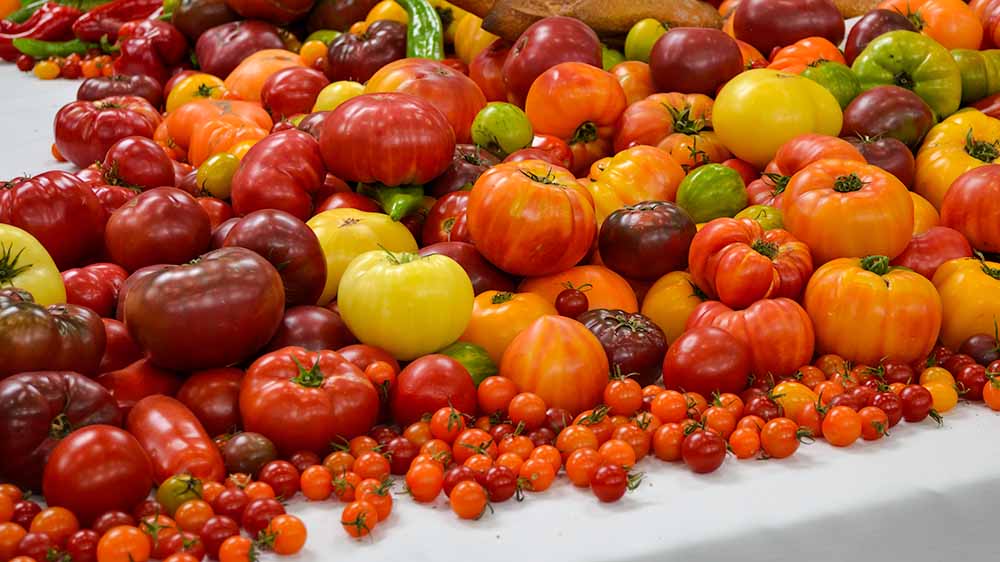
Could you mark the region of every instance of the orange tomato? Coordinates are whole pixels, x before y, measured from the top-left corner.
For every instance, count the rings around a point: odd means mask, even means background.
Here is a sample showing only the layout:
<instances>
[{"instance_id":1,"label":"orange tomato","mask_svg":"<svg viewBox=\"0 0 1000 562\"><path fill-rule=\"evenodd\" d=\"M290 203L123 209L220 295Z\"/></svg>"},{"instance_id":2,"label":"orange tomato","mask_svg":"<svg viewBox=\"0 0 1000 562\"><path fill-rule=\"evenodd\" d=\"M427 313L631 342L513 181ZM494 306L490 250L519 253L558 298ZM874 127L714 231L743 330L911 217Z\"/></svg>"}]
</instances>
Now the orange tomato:
<instances>
[{"instance_id":1,"label":"orange tomato","mask_svg":"<svg viewBox=\"0 0 1000 562\"><path fill-rule=\"evenodd\" d=\"M229 74L224 83L226 90L236 95L241 99L249 101L260 101L260 94L265 81L272 75L280 70L287 68L304 66L302 59L297 53L280 49L266 49L252 54L247 57Z\"/></svg>"},{"instance_id":2,"label":"orange tomato","mask_svg":"<svg viewBox=\"0 0 1000 562\"><path fill-rule=\"evenodd\" d=\"M197 129L192 136L188 156L191 165L197 167L209 157L222 152L227 152L238 143L250 140L255 141L263 138L268 135L268 130L259 127L244 118L237 116L224 116L204 124Z\"/></svg>"},{"instance_id":3,"label":"orange tomato","mask_svg":"<svg viewBox=\"0 0 1000 562\"><path fill-rule=\"evenodd\" d=\"M627 104L630 105L647 97L654 94L656 90L652 83L651 71L647 63L640 61L625 61L613 67L610 72L617 79L625 94Z\"/></svg>"},{"instance_id":4,"label":"orange tomato","mask_svg":"<svg viewBox=\"0 0 1000 562\"><path fill-rule=\"evenodd\" d=\"M599 308L624 310L628 312L638 312L638 303L633 290L626 280L611 270L601 266L586 265L574 267L558 273L541 277L526 278L521 284L518 290L536 294L554 305L557 295L570 286L582 290L587 296L591 310Z\"/></svg>"},{"instance_id":5,"label":"orange tomato","mask_svg":"<svg viewBox=\"0 0 1000 562\"><path fill-rule=\"evenodd\" d=\"M664 150L686 170L708 163L720 163L729 158L731 154L712 129L712 119L713 99L701 94L659 93L630 105L622 115L614 141L614 149L619 152L632 146L643 145L655 146Z\"/></svg>"},{"instance_id":6,"label":"orange tomato","mask_svg":"<svg viewBox=\"0 0 1000 562\"><path fill-rule=\"evenodd\" d=\"M548 134L570 141L581 136L581 129L587 127L599 130L613 127L627 105L625 93L615 76L603 70L585 63L565 62L554 66L542 73L533 83L526 97L525 111L537 134Z\"/></svg>"},{"instance_id":7,"label":"orange tomato","mask_svg":"<svg viewBox=\"0 0 1000 562\"><path fill-rule=\"evenodd\" d=\"M819 37L809 37L782 48L775 54L767 68L784 72L798 74L805 70L811 64L821 60L836 62L842 64L846 64L844 57L838 47L825 38Z\"/></svg>"},{"instance_id":8,"label":"orange tomato","mask_svg":"<svg viewBox=\"0 0 1000 562\"><path fill-rule=\"evenodd\" d=\"M786 381L776 385L772 392L775 397L774 401L782 407L786 416L793 420L797 419L804 407L808 404L815 404L818 398L815 392L808 387L800 383L791 381Z\"/></svg>"},{"instance_id":9,"label":"orange tomato","mask_svg":"<svg viewBox=\"0 0 1000 562\"><path fill-rule=\"evenodd\" d=\"M885 0L876 7L900 13L912 21L919 31L937 41L949 49L968 49L979 50L983 35L983 27L972 8L961 0Z\"/></svg>"},{"instance_id":10,"label":"orange tomato","mask_svg":"<svg viewBox=\"0 0 1000 562\"><path fill-rule=\"evenodd\" d=\"M183 105L176 111L169 114L164 121L165 129L162 134L162 139L168 139L185 151L190 147L192 137L197 130L207 123L221 117L236 116L241 117L263 129L270 130L273 125L270 115L258 103L240 101L201 99Z\"/></svg>"},{"instance_id":11,"label":"orange tomato","mask_svg":"<svg viewBox=\"0 0 1000 562\"><path fill-rule=\"evenodd\" d=\"M914 212L913 236L919 235L940 224L940 216L936 208L926 199L920 195L914 192L909 192L913 202Z\"/></svg>"},{"instance_id":12,"label":"orange tomato","mask_svg":"<svg viewBox=\"0 0 1000 562\"><path fill-rule=\"evenodd\" d=\"M597 161L592 168L591 177L594 181L588 183L587 188L594 200L597 222L600 226L611 213L628 205L632 205L645 201L675 201L677 190L685 175L684 169L666 151L650 146L634 146L623 150L610 159Z\"/></svg>"}]
</instances>

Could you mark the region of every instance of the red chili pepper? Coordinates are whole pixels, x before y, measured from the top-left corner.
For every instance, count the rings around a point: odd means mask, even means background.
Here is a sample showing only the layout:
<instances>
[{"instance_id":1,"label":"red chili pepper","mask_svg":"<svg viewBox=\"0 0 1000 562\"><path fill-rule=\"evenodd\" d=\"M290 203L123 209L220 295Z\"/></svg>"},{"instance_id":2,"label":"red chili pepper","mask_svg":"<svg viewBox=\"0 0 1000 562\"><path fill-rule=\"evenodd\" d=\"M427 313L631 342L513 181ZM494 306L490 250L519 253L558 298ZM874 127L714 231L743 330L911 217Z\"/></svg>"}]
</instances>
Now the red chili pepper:
<instances>
[{"instance_id":1,"label":"red chili pepper","mask_svg":"<svg viewBox=\"0 0 1000 562\"><path fill-rule=\"evenodd\" d=\"M77 20L72 26L73 32L80 40L91 42L99 42L103 36L107 36L107 41L112 43L117 40L120 27L127 21L147 18L162 6L162 0L116 0L89 11Z\"/></svg>"},{"instance_id":2,"label":"red chili pepper","mask_svg":"<svg viewBox=\"0 0 1000 562\"><path fill-rule=\"evenodd\" d=\"M18 24L8 27L4 33L0 33L0 58L13 63L21 53L13 46L12 40L16 38L28 38L49 41L60 41L72 38L72 25L81 16L82 12L75 8L50 2L43 6L22 24Z\"/></svg>"}]
</instances>

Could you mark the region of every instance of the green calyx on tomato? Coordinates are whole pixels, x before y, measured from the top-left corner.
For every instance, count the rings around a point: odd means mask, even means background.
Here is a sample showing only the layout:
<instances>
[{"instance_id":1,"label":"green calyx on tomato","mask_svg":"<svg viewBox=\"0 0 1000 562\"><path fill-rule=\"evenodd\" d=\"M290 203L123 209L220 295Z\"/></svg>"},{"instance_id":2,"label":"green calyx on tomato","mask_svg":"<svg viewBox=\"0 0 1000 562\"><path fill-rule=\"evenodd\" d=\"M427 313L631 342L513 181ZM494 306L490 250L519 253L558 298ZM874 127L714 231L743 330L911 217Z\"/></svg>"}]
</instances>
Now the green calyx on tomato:
<instances>
[{"instance_id":1,"label":"green calyx on tomato","mask_svg":"<svg viewBox=\"0 0 1000 562\"><path fill-rule=\"evenodd\" d=\"M60 413L51 422L49 430L49 436L54 439L62 439L71 433L74 429L68 417L65 413Z\"/></svg>"},{"instance_id":2,"label":"green calyx on tomato","mask_svg":"<svg viewBox=\"0 0 1000 562\"><path fill-rule=\"evenodd\" d=\"M491 297L491 304L497 305L502 304L509 301L513 299L514 295L512 292L498 292Z\"/></svg>"},{"instance_id":3,"label":"green calyx on tomato","mask_svg":"<svg viewBox=\"0 0 1000 562\"><path fill-rule=\"evenodd\" d=\"M672 132L687 135L696 135L707 128L707 120L700 118L691 118L691 105L687 104L681 109L665 104L661 104L668 110L672 120Z\"/></svg>"},{"instance_id":4,"label":"green calyx on tomato","mask_svg":"<svg viewBox=\"0 0 1000 562\"><path fill-rule=\"evenodd\" d=\"M862 268L867 271L874 273L880 276L887 274L890 270L890 259L886 256L874 255L861 258L860 263Z\"/></svg>"},{"instance_id":5,"label":"green calyx on tomato","mask_svg":"<svg viewBox=\"0 0 1000 562\"><path fill-rule=\"evenodd\" d=\"M865 183L857 174L851 172L851 174L840 176L836 178L833 189L839 193L846 193L859 191L864 187Z\"/></svg>"},{"instance_id":6,"label":"green calyx on tomato","mask_svg":"<svg viewBox=\"0 0 1000 562\"><path fill-rule=\"evenodd\" d=\"M994 141L990 142L978 140L974 138L972 129L970 128L967 133L966 138L965 149L966 153L980 161L987 163L991 163L1000 156L1000 141Z\"/></svg>"},{"instance_id":7,"label":"green calyx on tomato","mask_svg":"<svg viewBox=\"0 0 1000 562\"><path fill-rule=\"evenodd\" d=\"M768 242L764 240L759 239L752 241L751 248L758 253L770 259L774 259L777 255L778 251L778 245L772 242Z\"/></svg>"},{"instance_id":8,"label":"green calyx on tomato","mask_svg":"<svg viewBox=\"0 0 1000 562\"><path fill-rule=\"evenodd\" d=\"M21 248L16 255L13 255L13 243L6 245L0 243L0 286L7 285L12 285L12 280L32 267L30 263L22 265L18 264L19 260L24 252L25 248Z\"/></svg>"},{"instance_id":9,"label":"green calyx on tomato","mask_svg":"<svg viewBox=\"0 0 1000 562\"><path fill-rule=\"evenodd\" d=\"M318 359L311 368L307 369L302 364L295 356L290 356L298 369L298 375L290 380L301 386L308 388L316 388L321 387L324 381L324 377L320 367Z\"/></svg>"},{"instance_id":10,"label":"green calyx on tomato","mask_svg":"<svg viewBox=\"0 0 1000 562\"><path fill-rule=\"evenodd\" d=\"M588 121L580 125L576 130L568 142L570 146L581 143L585 144L593 141L597 139L597 126L592 122Z\"/></svg>"}]
</instances>

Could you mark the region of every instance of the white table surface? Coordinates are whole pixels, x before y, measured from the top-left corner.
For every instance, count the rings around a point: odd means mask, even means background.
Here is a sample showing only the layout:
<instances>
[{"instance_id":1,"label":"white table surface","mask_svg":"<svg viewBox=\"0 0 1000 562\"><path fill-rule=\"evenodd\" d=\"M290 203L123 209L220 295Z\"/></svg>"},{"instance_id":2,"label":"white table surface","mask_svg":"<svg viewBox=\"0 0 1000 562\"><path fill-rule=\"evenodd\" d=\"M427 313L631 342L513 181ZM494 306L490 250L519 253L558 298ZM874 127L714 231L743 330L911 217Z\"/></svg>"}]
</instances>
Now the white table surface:
<instances>
[{"instance_id":1,"label":"white table surface","mask_svg":"<svg viewBox=\"0 0 1000 562\"><path fill-rule=\"evenodd\" d=\"M288 508L306 521L310 537L304 550L287 561L499 562L550 561L594 562L731 561L793 561L798 562L996 560L1000 489L1000 417L981 404L960 404L939 429L930 420L917 426L902 423L884 440L837 450L822 441L803 447L788 460L739 461L730 456L720 470L710 475L694 475L682 465L664 463L650 457L638 465L647 475L641 487L616 504L600 504L589 490L575 489L562 475L548 492L496 505L495 512L473 522L459 521L442 498L429 507L398 495L391 519L378 525L371 540L354 541L338 525L343 505L333 500L314 504L295 499ZM0 65L0 114L5 134L0 137L0 178L40 172L57 167L49 152L53 116L61 105L73 99L78 81L40 81L5 64Z\"/></svg>"}]
</instances>

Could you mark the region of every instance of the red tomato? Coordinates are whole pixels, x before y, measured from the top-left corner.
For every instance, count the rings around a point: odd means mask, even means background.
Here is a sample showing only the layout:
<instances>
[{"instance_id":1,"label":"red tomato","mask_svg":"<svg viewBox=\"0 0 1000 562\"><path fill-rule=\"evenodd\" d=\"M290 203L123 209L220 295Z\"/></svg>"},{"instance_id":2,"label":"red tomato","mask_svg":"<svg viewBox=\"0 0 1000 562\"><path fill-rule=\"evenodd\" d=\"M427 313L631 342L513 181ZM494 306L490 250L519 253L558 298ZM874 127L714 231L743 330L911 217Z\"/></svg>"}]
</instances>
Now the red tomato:
<instances>
[{"instance_id":1,"label":"red tomato","mask_svg":"<svg viewBox=\"0 0 1000 562\"><path fill-rule=\"evenodd\" d=\"M424 222L421 240L424 246L440 242L448 242L452 241L467 242L472 242L468 229L467 211L470 194L468 191L455 191L445 195L438 199L428 212Z\"/></svg>"},{"instance_id":2,"label":"red tomato","mask_svg":"<svg viewBox=\"0 0 1000 562\"><path fill-rule=\"evenodd\" d=\"M62 271L63 282L66 288L68 303L86 306L103 317L108 318L114 315L120 289L129 273L116 264L108 263L96 263L81 268Z\"/></svg>"},{"instance_id":3,"label":"red tomato","mask_svg":"<svg viewBox=\"0 0 1000 562\"><path fill-rule=\"evenodd\" d=\"M432 414L441 408L450 407L469 416L475 414L477 405L477 392L468 371L456 360L444 355L436 354L422 357L409 364L398 376L396 386L391 395L391 407L394 419L405 426L421 419L424 414Z\"/></svg>"},{"instance_id":4,"label":"red tomato","mask_svg":"<svg viewBox=\"0 0 1000 562\"><path fill-rule=\"evenodd\" d=\"M477 55L471 62L469 66L469 76L479 87L489 102L500 101L507 101L506 87L502 73L502 67L512 45L504 39L497 39Z\"/></svg>"},{"instance_id":5,"label":"red tomato","mask_svg":"<svg viewBox=\"0 0 1000 562\"><path fill-rule=\"evenodd\" d=\"M685 463L696 473L708 473L717 470L723 462L727 451L726 442L722 437L713 432L702 430L697 430L685 437L681 445L681 455Z\"/></svg>"},{"instance_id":6,"label":"red tomato","mask_svg":"<svg viewBox=\"0 0 1000 562\"><path fill-rule=\"evenodd\" d=\"M129 414L126 427L138 440L153 462L155 480L160 483L174 475L185 473L203 480L221 482L226 475L221 454L196 417L183 403L166 396L150 396L136 403Z\"/></svg>"},{"instance_id":7,"label":"red tomato","mask_svg":"<svg viewBox=\"0 0 1000 562\"><path fill-rule=\"evenodd\" d=\"M186 380L177 393L177 399L191 410L202 424L209 435L213 436L232 432L242 426L239 409L239 394L244 372L235 368L221 368L196 372Z\"/></svg>"},{"instance_id":8,"label":"red tomato","mask_svg":"<svg viewBox=\"0 0 1000 562\"><path fill-rule=\"evenodd\" d=\"M143 98L132 96L117 96L94 101L75 101L61 108L55 118L55 143L61 154L68 160L82 169L96 162L103 161L110 147L119 140L131 136L151 138L162 119L156 108Z\"/></svg>"},{"instance_id":9,"label":"red tomato","mask_svg":"<svg viewBox=\"0 0 1000 562\"><path fill-rule=\"evenodd\" d=\"M116 142L109 148L102 164L105 184L119 185L142 190L165 186L174 186L175 176L173 163L161 147L151 139L141 136L130 136Z\"/></svg>"},{"instance_id":10,"label":"red tomato","mask_svg":"<svg viewBox=\"0 0 1000 562\"><path fill-rule=\"evenodd\" d=\"M146 266L157 264L180 264L188 262L208 249L211 238L211 223L208 215L191 195L177 188L163 187L146 191L114 212L108 220L105 235L105 242L109 255L115 262L131 272Z\"/></svg>"},{"instance_id":11,"label":"red tomato","mask_svg":"<svg viewBox=\"0 0 1000 562\"><path fill-rule=\"evenodd\" d=\"M155 394L174 395L181 386L181 381L176 373L157 368L151 364L148 358L142 358L121 369L103 373L95 378L99 383L110 391L123 415L127 415L133 406L141 399Z\"/></svg>"},{"instance_id":12,"label":"red tomato","mask_svg":"<svg viewBox=\"0 0 1000 562\"><path fill-rule=\"evenodd\" d=\"M242 216L258 210L273 209L284 211L303 221L312 216L314 207L314 198L319 196L324 184L326 173L320 149L320 143L312 136L300 130L289 130L267 136L252 147L244 157L239 168L232 179L232 202L235 213Z\"/></svg>"},{"instance_id":13,"label":"red tomato","mask_svg":"<svg viewBox=\"0 0 1000 562\"><path fill-rule=\"evenodd\" d=\"M731 393L741 392L746 386L751 366L751 356L746 344L725 330L708 326L688 330L669 347L663 363L664 386L670 389L692 391L710 397L714 392ZM659 400L654 399L655 408L660 408L659 403L665 404L673 395L664 393ZM668 421L681 421L676 418Z\"/></svg>"},{"instance_id":14,"label":"red tomato","mask_svg":"<svg viewBox=\"0 0 1000 562\"><path fill-rule=\"evenodd\" d=\"M927 278L932 279L938 268L944 263L949 260L973 256L973 251L968 239L960 232L945 226L935 226L923 233L914 236L901 254L891 261L891 265L906 267L913 270Z\"/></svg>"},{"instance_id":15,"label":"red tomato","mask_svg":"<svg viewBox=\"0 0 1000 562\"><path fill-rule=\"evenodd\" d=\"M1000 221L996 221L1000 212L1000 165L985 165L968 171L957 178L948 189L940 208L942 225L956 229L966 237L974 248L982 252L1000 253Z\"/></svg>"}]
</instances>

